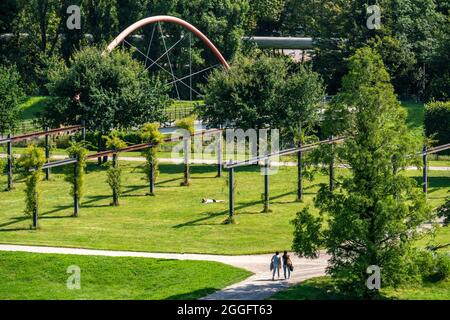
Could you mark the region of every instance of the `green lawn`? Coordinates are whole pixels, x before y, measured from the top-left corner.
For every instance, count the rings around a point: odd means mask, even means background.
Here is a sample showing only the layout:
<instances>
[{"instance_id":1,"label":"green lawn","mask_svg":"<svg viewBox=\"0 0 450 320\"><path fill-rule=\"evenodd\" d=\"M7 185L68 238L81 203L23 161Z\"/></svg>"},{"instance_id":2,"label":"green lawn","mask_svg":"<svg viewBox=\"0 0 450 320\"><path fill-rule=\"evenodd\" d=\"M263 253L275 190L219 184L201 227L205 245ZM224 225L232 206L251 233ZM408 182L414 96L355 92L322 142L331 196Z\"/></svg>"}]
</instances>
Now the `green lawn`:
<instances>
[{"instance_id":1,"label":"green lawn","mask_svg":"<svg viewBox=\"0 0 450 320\"><path fill-rule=\"evenodd\" d=\"M22 112L19 119L24 120L35 120L39 112L43 111L44 107L45 109L46 103L50 98L51 97L41 96L32 96L27 98L25 102L21 104Z\"/></svg>"},{"instance_id":2,"label":"green lawn","mask_svg":"<svg viewBox=\"0 0 450 320\"><path fill-rule=\"evenodd\" d=\"M423 127L424 115L425 108L423 103L420 103L412 101L402 101L402 105L407 111L407 122L410 128L418 129L422 130Z\"/></svg>"},{"instance_id":3,"label":"green lawn","mask_svg":"<svg viewBox=\"0 0 450 320\"><path fill-rule=\"evenodd\" d=\"M250 272L215 262L197 261L183 261L126 257L81 256L73 255L40 254L17 252L0 252L0 300L45 299L70 299L85 300L104 299L119 300L126 299L153 300L168 299L172 300L181 299L196 299L207 295L250 276ZM67 268L73 265L78 266L80 270L80 289L70 290L66 284L68 277Z\"/></svg>"},{"instance_id":4,"label":"green lawn","mask_svg":"<svg viewBox=\"0 0 450 320\"><path fill-rule=\"evenodd\" d=\"M339 300L352 299L352 297L343 295L336 292L330 277L319 277L307 280L298 285L293 286L286 290L277 293L270 298L274 300ZM392 288L381 289L381 299L419 300L446 300L450 299L450 279L434 283L425 283L396 289Z\"/></svg>"},{"instance_id":5,"label":"green lawn","mask_svg":"<svg viewBox=\"0 0 450 320\"><path fill-rule=\"evenodd\" d=\"M327 177L318 176L313 183L306 182L304 203L295 203L296 169L291 167L281 167L279 173L270 177L271 203L272 213L262 214L261 195L263 191L263 176L259 174L259 168L249 167L236 171L236 214L237 225L223 225L228 213L228 203L201 204L202 198L208 198L228 200L226 179L215 178L216 173L215 166L192 166L192 187L181 187L182 165L161 165L161 174L156 185L157 197L146 196L148 188L139 167L140 163L123 163L124 193L119 207L110 207L111 198L104 169L99 170L91 163L86 180L86 191L79 218L72 218L72 200L69 195L69 185L59 173L52 174L51 182L44 181L40 223L41 229L37 231L29 231L30 219L23 215L24 203L24 182L17 183L14 192L0 192L0 243L12 243L141 251L234 254L266 253L291 248L293 228L290 222L301 208L311 203L320 182L326 183ZM429 201L434 206L441 204L449 193L450 183L450 172L437 172L430 172L430 186ZM437 241L450 242L450 236L448 231L438 233ZM420 181L420 172L413 171L407 173ZM6 179L4 175L0 179L0 187L4 188ZM337 170L340 174L346 170Z\"/></svg>"}]
</instances>

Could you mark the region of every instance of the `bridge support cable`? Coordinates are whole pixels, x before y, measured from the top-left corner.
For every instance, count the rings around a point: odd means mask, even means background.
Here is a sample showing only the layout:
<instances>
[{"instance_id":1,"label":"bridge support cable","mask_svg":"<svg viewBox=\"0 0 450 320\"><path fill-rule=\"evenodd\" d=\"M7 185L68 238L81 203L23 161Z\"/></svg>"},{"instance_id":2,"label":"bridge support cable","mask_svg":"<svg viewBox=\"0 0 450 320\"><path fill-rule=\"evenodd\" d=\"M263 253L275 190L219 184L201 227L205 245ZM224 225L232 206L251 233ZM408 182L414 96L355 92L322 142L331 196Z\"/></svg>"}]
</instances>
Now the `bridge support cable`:
<instances>
[{"instance_id":1,"label":"bridge support cable","mask_svg":"<svg viewBox=\"0 0 450 320\"><path fill-rule=\"evenodd\" d=\"M145 67L147 71L147 69L146 66L147 68L148 57L150 53L150 50L152 45L154 34L156 29L156 25L154 25L153 28L151 36L147 50L147 52L145 62Z\"/></svg>"},{"instance_id":2,"label":"bridge support cable","mask_svg":"<svg viewBox=\"0 0 450 320\"><path fill-rule=\"evenodd\" d=\"M170 70L174 81L176 78L173 71L172 65L166 44L165 38L160 22L158 22L158 26L162 39L164 47L166 51L167 60L169 61ZM175 82L175 88L177 93L178 99L180 99L180 95L179 93L178 86Z\"/></svg>"},{"instance_id":3,"label":"bridge support cable","mask_svg":"<svg viewBox=\"0 0 450 320\"><path fill-rule=\"evenodd\" d=\"M155 61L149 57L143 53L143 52L133 45L126 40L124 40L124 44L125 43L132 47L136 49L138 53L139 53L150 60L150 62L151 62ZM193 90L194 92L200 96L202 96L199 92L192 88L183 81L178 81L189 89ZM156 66L157 66L162 70L168 74L172 76L173 74L165 68L164 67L157 63L156 62ZM176 78L175 78L175 79L179 80Z\"/></svg>"}]
</instances>

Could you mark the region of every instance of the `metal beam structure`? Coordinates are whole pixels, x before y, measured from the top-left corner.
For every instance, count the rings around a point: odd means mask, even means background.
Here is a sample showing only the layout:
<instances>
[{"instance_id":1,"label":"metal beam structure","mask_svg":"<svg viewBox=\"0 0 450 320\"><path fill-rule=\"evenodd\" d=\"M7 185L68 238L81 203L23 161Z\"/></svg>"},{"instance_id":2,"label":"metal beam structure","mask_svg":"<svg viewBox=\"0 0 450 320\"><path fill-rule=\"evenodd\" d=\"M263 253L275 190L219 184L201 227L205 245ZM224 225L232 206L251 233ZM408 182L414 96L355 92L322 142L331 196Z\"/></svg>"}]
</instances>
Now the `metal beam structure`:
<instances>
[{"instance_id":1,"label":"metal beam structure","mask_svg":"<svg viewBox=\"0 0 450 320\"><path fill-rule=\"evenodd\" d=\"M147 25L156 23L165 22L177 24L185 28L200 38L213 53L227 71L230 67L228 63L220 52L214 44L199 30L191 24L181 19L175 17L162 15L158 16L149 17L142 19L134 23L127 28L116 37L108 46L104 53L105 54L109 53L116 47L122 43L127 37L135 31Z\"/></svg>"},{"instance_id":2,"label":"metal beam structure","mask_svg":"<svg viewBox=\"0 0 450 320\"><path fill-rule=\"evenodd\" d=\"M317 44L313 38L307 37L265 37L254 36L250 37L243 37L244 41L255 43L259 48L264 49L282 49L305 50L311 50L315 49Z\"/></svg>"},{"instance_id":3,"label":"metal beam structure","mask_svg":"<svg viewBox=\"0 0 450 320\"><path fill-rule=\"evenodd\" d=\"M88 155L86 159L92 159L105 156L113 155L118 153L135 151L142 150L153 147L156 145L153 143L144 143L142 144L138 144L123 148L122 149L112 150L103 151L95 154ZM208 130L195 133L190 136L189 139L194 136L211 134L214 133L221 131L221 129L210 129L212 130ZM168 138L164 139L162 143L168 143L172 142L183 141L187 139L183 136L178 136L180 137L172 138Z\"/></svg>"},{"instance_id":4,"label":"metal beam structure","mask_svg":"<svg viewBox=\"0 0 450 320\"><path fill-rule=\"evenodd\" d=\"M75 132L81 130L83 130L84 126L82 125L78 125L74 126L59 128L37 132L22 135L16 136L0 139L0 144L9 143L7 142L12 142L12 143L21 141L26 140L31 138L35 138L43 136L52 135L64 132Z\"/></svg>"},{"instance_id":5,"label":"metal beam structure","mask_svg":"<svg viewBox=\"0 0 450 320\"><path fill-rule=\"evenodd\" d=\"M346 139L342 137L337 137L339 138L335 138L314 143L302 146L283 150L266 155L256 157L251 159L238 162L232 162L225 165L225 168L229 169L230 168L234 168L242 166L252 165L257 164L261 161L272 158L277 156L281 156L293 154L300 152L303 152L315 149L316 148L321 145L333 144L342 142Z\"/></svg>"},{"instance_id":6,"label":"metal beam structure","mask_svg":"<svg viewBox=\"0 0 450 320\"><path fill-rule=\"evenodd\" d=\"M229 170L229 184L234 183L234 169L238 167L251 165L258 164L262 161L264 161L264 207L263 212L269 212L269 171L270 159L276 156L295 154L300 155L304 152L317 148L321 145L325 145L339 143L343 142L346 138L337 137L315 143L276 152L266 155L253 158L248 160L237 162L230 162L224 166ZM234 214L235 209L234 208L234 189L229 188L229 214L230 220ZM301 162L301 155L300 160Z\"/></svg>"}]
</instances>

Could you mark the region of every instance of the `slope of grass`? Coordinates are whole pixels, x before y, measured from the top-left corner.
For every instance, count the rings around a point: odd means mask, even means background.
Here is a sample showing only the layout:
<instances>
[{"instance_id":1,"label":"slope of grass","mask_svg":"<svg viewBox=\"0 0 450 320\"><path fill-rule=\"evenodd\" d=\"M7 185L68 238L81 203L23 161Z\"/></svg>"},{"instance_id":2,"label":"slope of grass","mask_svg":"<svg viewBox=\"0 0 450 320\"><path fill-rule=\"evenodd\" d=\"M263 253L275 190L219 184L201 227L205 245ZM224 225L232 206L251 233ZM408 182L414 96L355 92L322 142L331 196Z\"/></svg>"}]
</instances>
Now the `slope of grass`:
<instances>
[{"instance_id":1,"label":"slope of grass","mask_svg":"<svg viewBox=\"0 0 450 320\"><path fill-rule=\"evenodd\" d=\"M237 254L264 253L291 248L293 228L290 222L303 207L311 204L320 183L327 183L327 177L319 176L312 182L305 182L305 199L303 203L295 202L296 184L296 168L282 167L277 174L270 176L271 214L262 214L263 177L257 167L248 167L236 171L236 215L237 225L224 225L228 212L228 189L225 178L215 178L216 166L192 166L192 186L181 187L183 172L181 165L161 165L161 173L157 181L155 197L146 196L148 187L138 163L123 163L123 194L120 207L110 207L111 192L106 182L106 169L97 169L94 164L90 164L86 178L86 192L81 204L80 218L72 218L72 200L69 194L70 186L59 171L54 170L50 181L41 183L43 190L40 221L41 229L36 231L29 230L30 218L24 216L24 181L16 182L16 190L9 192L0 192L0 243L12 243L141 251ZM441 204L449 193L450 183L450 172L430 172L429 202L434 206ZM202 198L221 199L226 203L201 204ZM450 242L449 233L440 232L437 241ZM419 181L421 172L413 171L406 173ZM0 188L4 188L6 180L4 174L0 178ZM344 174L347 170L337 170L338 174Z\"/></svg>"},{"instance_id":2,"label":"slope of grass","mask_svg":"<svg viewBox=\"0 0 450 320\"><path fill-rule=\"evenodd\" d=\"M424 114L425 108L423 103L420 103L412 101L402 101L402 105L407 111L407 122L410 128L415 129L422 130L423 126L424 118Z\"/></svg>"},{"instance_id":3,"label":"slope of grass","mask_svg":"<svg viewBox=\"0 0 450 320\"><path fill-rule=\"evenodd\" d=\"M126 257L81 256L73 255L38 254L18 252L0 252L0 299L62 299L66 300L73 299L121 299L149 299L153 300L168 299L196 299L207 295L233 283L240 281L249 276L250 272L219 263L202 261L183 261ZM66 284L69 276L67 270L69 266L78 266L80 270L80 289L68 289Z\"/></svg>"},{"instance_id":4,"label":"slope of grass","mask_svg":"<svg viewBox=\"0 0 450 320\"><path fill-rule=\"evenodd\" d=\"M334 288L332 279L329 277L319 277L307 280L298 285L293 286L286 290L277 293L270 299L277 300L340 300L353 299L353 297L344 295L337 292ZM450 299L450 279L434 283L426 283L413 285L395 289L392 288L380 289L381 299L421 300L446 300Z\"/></svg>"},{"instance_id":5,"label":"slope of grass","mask_svg":"<svg viewBox=\"0 0 450 320\"><path fill-rule=\"evenodd\" d=\"M34 120L36 119L39 112L43 111L45 107L48 100L52 98L44 96L43 96L30 96L32 97L28 97L26 101L21 105L22 111L20 118L22 120Z\"/></svg>"}]
</instances>

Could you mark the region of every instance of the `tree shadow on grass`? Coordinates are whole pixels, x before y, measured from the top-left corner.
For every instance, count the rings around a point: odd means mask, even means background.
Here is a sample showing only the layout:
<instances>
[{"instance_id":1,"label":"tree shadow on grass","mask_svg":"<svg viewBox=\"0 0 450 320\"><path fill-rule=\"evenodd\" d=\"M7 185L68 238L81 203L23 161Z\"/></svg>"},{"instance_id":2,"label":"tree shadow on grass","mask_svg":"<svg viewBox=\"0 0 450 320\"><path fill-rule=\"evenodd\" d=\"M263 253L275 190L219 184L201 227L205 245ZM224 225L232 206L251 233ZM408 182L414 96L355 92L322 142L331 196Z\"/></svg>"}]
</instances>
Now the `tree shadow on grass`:
<instances>
[{"instance_id":1,"label":"tree shadow on grass","mask_svg":"<svg viewBox=\"0 0 450 320\"><path fill-rule=\"evenodd\" d=\"M203 297L207 296L221 289L215 288L207 287L205 288L199 289L191 292L174 295L168 297L163 300L196 300Z\"/></svg>"},{"instance_id":2,"label":"tree shadow on grass","mask_svg":"<svg viewBox=\"0 0 450 320\"><path fill-rule=\"evenodd\" d=\"M56 206L55 208L51 210L41 214L41 216L44 216L59 212L73 208L73 205L59 205L61 206Z\"/></svg>"},{"instance_id":3,"label":"tree shadow on grass","mask_svg":"<svg viewBox=\"0 0 450 320\"><path fill-rule=\"evenodd\" d=\"M207 213L206 212L207 216L173 226L173 228L180 228L189 226L210 225L220 225L224 222L214 224L208 223L198 223L201 222L206 221L222 215L228 216L228 210L215 213ZM266 214L259 211L240 211L240 210L260 204L260 205L264 205L262 200L256 200L240 204L235 207L236 216L243 215ZM295 193L296 192L286 192L288 193L281 194L271 198L271 200L276 199ZM273 201L269 203L274 203Z\"/></svg>"},{"instance_id":4,"label":"tree shadow on grass","mask_svg":"<svg viewBox=\"0 0 450 320\"><path fill-rule=\"evenodd\" d=\"M429 193L438 191L441 188L450 188L450 177L429 177L428 183ZM420 187L421 185L422 187L423 181L422 177L413 177L413 178L417 183Z\"/></svg>"},{"instance_id":5,"label":"tree shadow on grass","mask_svg":"<svg viewBox=\"0 0 450 320\"><path fill-rule=\"evenodd\" d=\"M14 217L12 218L7 222L0 224L0 232L11 231L29 230L29 228L17 228L11 229L7 228L5 229L3 228L29 219L31 218L26 216L22 216L20 217Z\"/></svg>"},{"instance_id":6,"label":"tree shadow on grass","mask_svg":"<svg viewBox=\"0 0 450 320\"><path fill-rule=\"evenodd\" d=\"M179 178L175 178L163 180L159 181L155 183L155 186L161 186L163 185L171 182L183 180L184 179L180 176ZM175 185L178 186L179 186L179 184Z\"/></svg>"},{"instance_id":7,"label":"tree shadow on grass","mask_svg":"<svg viewBox=\"0 0 450 320\"><path fill-rule=\"evenodd\" d=\"M198 223L201 222L206 221L228 213L228 211L220 211L222 212L212 213L205 213L206 215L207 216L203 217L190 221L172 226L176 229L189 226L212 225L214 224ZM219 223L215 225L219 225L223 223Z\"/></svg>"},{"instance_id":8,"label":"tree shadow on grass","mask_svg":"<svg viewBox=\"0 0 450 320\"><path fill-rule=\"evenodd\" d=\"M82 201L81 206L82 207L90 208L93 207L103 207L108 205L90 205L97 202L103 200L108 199L113 197L109 195L99 195L97 196L86 196L85 198L91 199Z\"/></svg>"}]
</instances>

